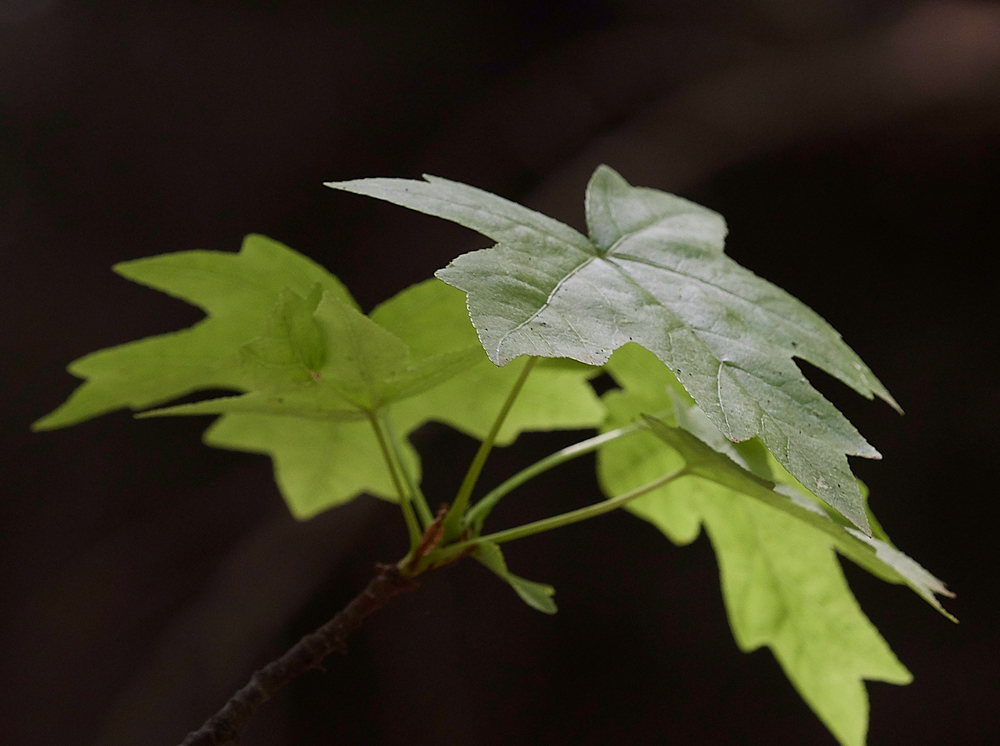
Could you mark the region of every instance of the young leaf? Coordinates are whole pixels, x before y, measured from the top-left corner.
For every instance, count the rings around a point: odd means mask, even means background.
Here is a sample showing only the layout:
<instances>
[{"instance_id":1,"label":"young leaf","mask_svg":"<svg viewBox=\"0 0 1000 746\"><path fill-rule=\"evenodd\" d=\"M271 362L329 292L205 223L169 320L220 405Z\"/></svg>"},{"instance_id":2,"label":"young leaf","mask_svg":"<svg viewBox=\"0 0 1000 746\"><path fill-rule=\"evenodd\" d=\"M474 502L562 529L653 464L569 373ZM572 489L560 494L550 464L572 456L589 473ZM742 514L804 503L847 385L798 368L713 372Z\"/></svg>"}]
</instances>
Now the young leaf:
<instances>
[{"instance_id":1,"label":"young leaf","mask_svg":"<svg viewBox=\"0 0 1000 746\"><path fill-rule=\"evenodd\" d=\"M768 644L800 694L844 746L861 746L867 729L868 706L863 679L907 683L911 678L857 606L835 558L834 548L889 582L906 583L940 610L933 592L948 594L942 583L909 559L889 562L878 555L899 551L838 524L803 494L797 500L776 492L763 450L752 442L734 447L701 412L677 395L677 381L653 355L635 346L625 346L613 355L607 369L625 389L605 394L610 415L604 429L613 429L634 420L644 411L669 412L658 420L648 419L652 431L608 443L598 453L599 480L608 497L624 493L686 464L695 474L633 501L627 508L654 524L679 545L693 540L704 525L719 559L724 598L736 641L745 652ZM696 433L667 425L669 420Z\"/></svg>"},{"instance_id":2,"label":"young leaf","mask_svg":"<svg viewBox=\"0 0 1000 746\"><path fill-rule=\"evenodd\" d=\"M365 492L391 500L398 499L368 422L368 409L384 408L391 401L421 393L484 356L477 342L411 362L408 345L362 315L338 280L310 260L263 236L248 236L239 254L199 251L164 255L118 265L115 270L129 278L201 306L209 316L190 329L134 342L91 354L70 365L71 371L88 379L63 406L34 425L37 430L65 426L127 405L138 409L205 388L232 388L249 393L145 412L143 416L224 414L204 435L207 445L272 455L278 483L293 513L301 519ZM404 465L412 476L419 477L418 456L406 442L401 444Z\"/></svg>"},{"instance_id":3,"label":"young leaf","mask_svg":"<svg viewBox=\"0 0 1000 746\"><path fill-rule=\"evenodd\" d=\"M328 352L327 360L318 377L321 384L328 384L361 409L373 412L395 401L415 395L444 381L473 364L478 350L472 345L444 350L442 353L411 362L410 348L403 340L343 302L336 299L324 297L316 311L316 319L320 326Z\"/></svg>"},{"instance_id":4,"label":"young leaf","mask_svg":"<svg viewBox=\"0 0 1000 746\"><path fill-rule=\"evenodd\" d=\"M304 300L287 286L282 290L277 304L260 336L253 339L242 346L243 359L254 389L267 390L286 388L290 384L306 383L313 379L325 363L326 353L321 331L314 317L317 308L323 296L323 289L318 283Z\"/></svg>"},{"instance_id":5,"label":"young leaf","mask_svg":"<svg viewBox=\"0 0 1000 746\"><path fill-rule=\"evenodd\" d=\"M115 271L129 279L190 302L205 310L208 317L187 330L148 338L92 353L70 363L69 371L85 380L64 404L32 426L38 431L68 426L120 408L142 409L206 388L250 389L253 385L240 352L243 345L261 334L285 287L302 298L310 296L317 284L330 296L354 304L342 283L320 266L283 245L263 236L251 235L246 237L239 253L204 251L181 252L116 264Z\"/></svg>"},{"instance_id":6,"label":"young leaf","mask_svg":"<svg viewBox=\"0 0 1000 746\"><path fill-rule=\"evenodd\" d=\"M880 457L838 410L811 387L791 358L798 356L822 368L868 398L877 395L895 406L895 402L867 367L826 322L796 299L728 259L722 252L726 226L718 213L653 189L633 188L612 169L601 165L590 180L586 199L589 239L561 223L481 190L430 176L423 182L399 179L369 179L327 184L333 188L364 194L458 222L500 242L497 247L462 255L436 276L467 292L470 314L489 358L500 366L521 355L570 358L594 365L604 364L614 350L633 340L655 353L671 369L715 425L733 442L758 436L793 475L862 530L868 533L863 501L844 455Z\"/></svg>"},{"instance_id":7,"label":"young leaf","mask_svg":"<svg viewBox=\"0 0 1000 746\"><path fill-rule=\"evenodd\" d=\"M230 396L151 410L138 414L139 418L162 416L249 413L304 417L309 419L346 421L366 419L366 413L329 385L318 385L326 354L323 336L314 316L322 296L322 289L318 284L305 300L286 287L279 296L278 302L260 336L244 344L240 349L246 384L252 391L242 396Z\"/></svg>"},{"instance_id":8,"label":"young leaf","mask_svg":"<svg viewBox=\"0 0 1000 746\"><path fill-rule=\"evenodd\" d=\"M490 542L484 542L477 545L473 555L477 560L510 585L524 602L533 608L544 613L554 614L558 611L556 605L552 598L556 590L551 586L522 578L509 572L501 550L497 544Z\"/></svg>"},{"instance_id":9,"label":"young leaf","mask_svg":"<svg viewBox=\"0 0 1000 746\"><path fill-rule=\"evenodd\" d=\"M268 454L274 460L276 480L295 517L306 518L365 492L394 501L398 496L367 418L392 415L405 470L419 482L419 459L404 436L427 420L442 419L480 437L487 431L518 370L497 368L488 362L470 322L462 293L434 279L383 304L376 312L384 326L362 315L340 281L303 256L263 236L248 236L239 254L200 251L177 253L119 264L116 272L201 306L209 317L187 330L142 340L88 355L70 366L71 371L88 379L63 406L34 425L38 429L61 427L128 405L137 410L205 388L231 388L248 393L147 411L139 416L223 414L203 437L210 446ZM585 380L596 372L585 365L550 364L531 381L500 437L508 443L522 430L597 426L605 414L603 407Z\"/></svg>"}]
</instances>

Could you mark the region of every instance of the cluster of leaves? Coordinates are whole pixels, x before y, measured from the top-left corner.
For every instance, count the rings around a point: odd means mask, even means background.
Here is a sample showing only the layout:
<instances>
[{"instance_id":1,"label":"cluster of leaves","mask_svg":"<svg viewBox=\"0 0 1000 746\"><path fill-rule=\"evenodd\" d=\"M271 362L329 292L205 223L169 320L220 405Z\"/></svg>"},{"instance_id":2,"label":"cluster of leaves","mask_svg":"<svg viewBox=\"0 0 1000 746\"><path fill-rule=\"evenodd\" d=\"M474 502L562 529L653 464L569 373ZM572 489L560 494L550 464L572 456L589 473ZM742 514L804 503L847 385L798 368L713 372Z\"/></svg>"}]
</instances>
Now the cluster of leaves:
<instances>
[{"instance_id":1,"label":"cluster of leaves","mask_svg":"<svg viewBox=\"0 0 1000 746\"><path fill-rule=\"evenodd\" d=\"M85 380L64 405L35 424L36 429L58 428L127 406L144 416L221 414L204 435L208 445L268 454L274 460L276 480L294 515L303 519L365 493L400 502L412 541L405 567L415 573L471 553L541 612L555 612L551 587L512 575L498 545L622 506L658 527L677 545L693 541L704 525L718 556L725 601L736 641L743 651L769 645L796 689L843 745L864 744L868 708L863 679L907 683L911 677L861 611L844 580L837 552L890 583L906 584L944 614L934 594L949 594L943 584L894 547L869 510L863 488L850 472L846 455L879 456L846 419L809 384L791 358L799 357L827 371L863 395L896 403L863 362L819 316L792 297L724 256L725 221L707 208L656 190L633 187L604 165L592 177L585 199L589 237L551 218L470 186L444 180L366 179L327 185L388 201L463 224L498 242L494 247L460 256L434 278L411 287L364 315L343 285L323 268L268 237L248 236L239 254L196 250L127 262L114 267L123 276L198 305L208 316L190 329L105 349L75 361L69 370ZM535 474L593 450L598 452L598 478L608 501L528 525L483 535L483 523L498 500ZM435 520L420 489L420 461L406 436L432 419L452 426L484 442L431 547L420 541ZM523 430L600 429L600 433L519 473L470 506L475 480L492 445L511 443ZM222 388L239 394L150 410L199 390ZM604 371L620 386L598 397L587 381Z\"/></svg>"}]
</instances>

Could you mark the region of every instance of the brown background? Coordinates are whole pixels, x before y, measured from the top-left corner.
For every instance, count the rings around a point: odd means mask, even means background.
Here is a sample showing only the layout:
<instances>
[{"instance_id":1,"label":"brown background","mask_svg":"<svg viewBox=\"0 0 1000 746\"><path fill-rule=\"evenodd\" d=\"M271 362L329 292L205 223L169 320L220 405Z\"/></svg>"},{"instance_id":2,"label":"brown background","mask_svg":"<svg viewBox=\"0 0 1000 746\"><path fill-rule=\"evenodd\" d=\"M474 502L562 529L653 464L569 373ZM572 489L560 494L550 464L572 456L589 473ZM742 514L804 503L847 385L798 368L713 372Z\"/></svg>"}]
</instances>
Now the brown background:
<instances>
[{"instance_id":1,"label":"brown background","mask_svg":"<svg viewBox=\"0 0 1000 746\"><path fill-rule=\"evenodd\" d=\"M55 407L75 386L65 363L93 349L190 325L197 310L122 280L107 270L115 261L190 248L236 250L245 232L267 233L327 265L368 308L485 240L453 225L321 187L322 180L435 173L521 199L579 227L585 178L604 161L635 183L679 192L727 215L730 255L817 308L870 364L908 412L904 418L852 395L813 369L807 372L886 457L855 465L894 541L957 589L955 628L908 592L845 568L864 608L917 679L909 688L871 684L873 744L984 744L1000 742L997 529L996 220L1000 167L1000 9L994 4L771 0L399 1L297 3L0 1L0 226L3 530L0 582L0 743L9 744L175 745L257 667L330 615L363 586L375 562L401 556L405 534L395 507L366 497L300 525L287 516L264 458L207 449L198 443L204 419L136 421L123 412L57 433L29 434L28 423ZM766 651L738 654L725 621L714 560L706 539L680 549L629 515L616 515L509 546L514 571L557 586L560 614L543 617L471 562L439 574L371 620L326 675L312 674L259 713L242 744L833 744ZM503 505L493 525L509 525L599 500L590 470L555 472ZM441 426L419 431L430 495L448 495L475 444ZM576 437L533 435L489 462L487 484Z\"/></svg>"}]
</instances>

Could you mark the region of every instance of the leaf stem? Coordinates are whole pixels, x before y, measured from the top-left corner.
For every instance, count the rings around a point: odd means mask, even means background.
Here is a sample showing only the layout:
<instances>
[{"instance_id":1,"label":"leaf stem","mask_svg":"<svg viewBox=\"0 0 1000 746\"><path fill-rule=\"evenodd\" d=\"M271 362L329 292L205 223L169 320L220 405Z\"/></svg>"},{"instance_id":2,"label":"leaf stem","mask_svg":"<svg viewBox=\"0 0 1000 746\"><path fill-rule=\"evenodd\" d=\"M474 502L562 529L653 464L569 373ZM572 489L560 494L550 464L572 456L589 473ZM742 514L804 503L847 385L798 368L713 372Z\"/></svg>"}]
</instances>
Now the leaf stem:
<instances>
[{"instance_id":1,"label":"leaf stem","mask_svg":"<svg viewBox=\"0 0 1000 746\"><path fill-rule=\"evenodd\" d=\"M445 521L445 542L454 539L460 532L462 519L468 506L471 494L504 422L532 370L538 361L539 357L530 357L519 375L494 421L486 437L482 442L465 476Z\"/></svg>"},{"instance_id":2,"label":"leaf stem","mask_svg":"<svg viewBox=\"0 0 1000 746\"><path fill-rule=\"evenodd\" d=\"M626 493L585 507L513 528L450 545L443 548L442 553L449 557L452 553L460 555L481 543L490 542L498 544L533 535L598 516L622 507L630 501L691 473L685 466Z\"/></svg>"},{"instance_id":3,"label":"leaf stem","mask_svg":"<svg viewBox=\"0 0 1000 746\"><path fill-rule=\"evenodd\" d=\"M423 529L427 528L434 519L426 499L416 480L407 468L402 456L402 450L400 441L397 436L391 420L387 413L382 419L387 435L387 439L399 470L414 504Z\"/></svg>"},{"instance_id":4,"label":"leaf stem","mask_svg":"<svg viewBox=\"0 0 1000 746\"><path fill-rule=\"evenodd\" d=\"M471 508L465 518L465 525L471 529L474 536L480 532L483 523L497 503L505 496L529 480L553 468L573 459L596 450L605 444L635 432L649 429L644 421L640 421L615 429L568 446L552 454L524 469L506 480L488 493Z\"/></svg>"},{"instance_id":5,"label":"leaf stem","mask_svg":"<svg viewBox=\"0 0 1000 746\"><path fill-rule=\"evenodd\" d=\"M410 501L410 494L404 488L390 450L381 420L374 412L368 411L368 418L371 424L399 498L400 505L409 534L411 551L413 551L420 545L422 534Z\"/></svg>"}]
</instances>

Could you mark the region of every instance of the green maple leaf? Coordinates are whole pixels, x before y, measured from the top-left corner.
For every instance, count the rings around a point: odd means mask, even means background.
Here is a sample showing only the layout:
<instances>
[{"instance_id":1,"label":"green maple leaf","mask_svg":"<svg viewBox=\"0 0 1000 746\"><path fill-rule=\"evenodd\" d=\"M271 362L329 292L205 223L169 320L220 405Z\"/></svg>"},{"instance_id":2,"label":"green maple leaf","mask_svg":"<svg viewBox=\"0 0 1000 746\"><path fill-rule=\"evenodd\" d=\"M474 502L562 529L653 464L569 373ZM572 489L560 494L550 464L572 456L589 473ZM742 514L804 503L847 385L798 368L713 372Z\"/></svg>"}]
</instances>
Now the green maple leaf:
<instances>
[{"instance_id":1,"label":"green maple leaf","mask_svg":"<svg viewBox=\"0 0 1000 746\"><path fill-rule=\"evenodd\" d=\"M37 431L69 426L120 408L143 409L206 388L248 390L253 387L241 351L242 346L262 333L281 294L287 288L305 299L317 285L330 296L354 303L344 286L322 267L274 240L255 234L246 237L239 253L211 251L180 252L120 263L113 270L126 278L177 297L203 309L208 317L187 330L147 338L91 353L71 363L68 371L85 380L62 406L32 425Z\"/></svg>"},{"instance_id":2,"label":"green maple leaf","mask_svg":"<svg viewBox=\"0 0 1000 746\"><path fill-rule=\"evenodd\" d=\"M845 455L880 457L839 411L813 389L792 360L793 355L812 362L868 398L877 395L895 406L892 398L867 367L824 320L799 301L730 260L723 252L725 221L711 210L657 190L630 187L612 168L598 167L586 191L588 238L560 222L473 187L430 176L421 181L398 179L368 179L326 184L333 188L368 195L457 222L500 242L496 247L462 255L436 276L467 292L470 315L490 359L500 366L521 355L570 358L592 365L603 365L614 350L633 341L652 351L672 370L715 425L733 442L759 436L786 469L863 531L868 532L863 501Z\"/></svg>"},{"instance_id":3,"label":"green maple leaf","mask_svg":"<svg viewBox=\"0 0 1000 746\"><path fill-rule=\"evenodd\" d=\"M170 254L116 265L119 274L200 306L208 317L189 329L94 352L69 365L71 372L86 379L65 404L35 424L36 430L67 426L119 408L145 409L202 389L227 388L245 393L146 411L138 416L222 414L203 436L209 446L267 454L274 460L276 481L294 516L302 519L366 493L391 500L398 499L369 420L373 416L390 418L401 437L398 445L404 468L419 482L420 460L405 436L426 421L438 419L482 438L517 375L517 364L501 370L489 362L478 342L460 292L436 280L419 285L382 304L373 315L380 323L362 315L337 277L287 247L262 236L248 236L239 254L199 251ZM535 373L500 436L507 443L523 430L597 426L605 410L585 380L597 371L586 366L553 364Z\"/></svg>"},{"instance_id":4,"label":"green maple leaf","mask_svg":"<svg viewBox=\"0 0 1000 746\"><path fill-rule=\"evenodd\" d=\"M89 354L68 366L71 373L86 379L63 405L33 425L36 430L64 427L121 408L143 409L204 389L229 388L249 394L174 408L177 414L210 414L228 412L207 430L203 440L210 446L270 454L274 459L277 482L293 514L303 519L366 491L390 499L395 495L368 422L353 422L365 416L328 388L317 394L310 374L325 363L326 352L311 316L322 298L354 308L354 301L338 279L307 258L264 236L248 235L239 253L208 251L181 252L116 264L115 271L127 278L190 302L206 311L207 318L186 330L144 339ZM416 453L404 442L403 459L414 475L420 472Z\"/></svg>"},{"instance_id":5,"label":"green maple leaf","mask_svg":"<svg viewBox=\"0 0 1000 746\"><path fill-rule=\"evenodd\" d=\"M836 550L888 582L906 584L942 612L934 593L950 595L940 581L885 541L866 536L832 519L756 441L733 445L688 398L674 376L651 353L631 344L614 353L607 368L623 388L604 395L610 413L604 429L613 429L635 420L644 412L659 412L660 419L647 419L652 431L605 444L598 455L598 475L607 496L619 495L684 466L693 474L634 500L627 506L630 511L655 525L677 544L691 543L704 525L719 559L723 593L735 640L744 652L768 645L799 693L844 746L861 746L867 730L868 704L864 679L904 684L912 679L856 604L834 554Z\"/></svg>"}]
</instances>

